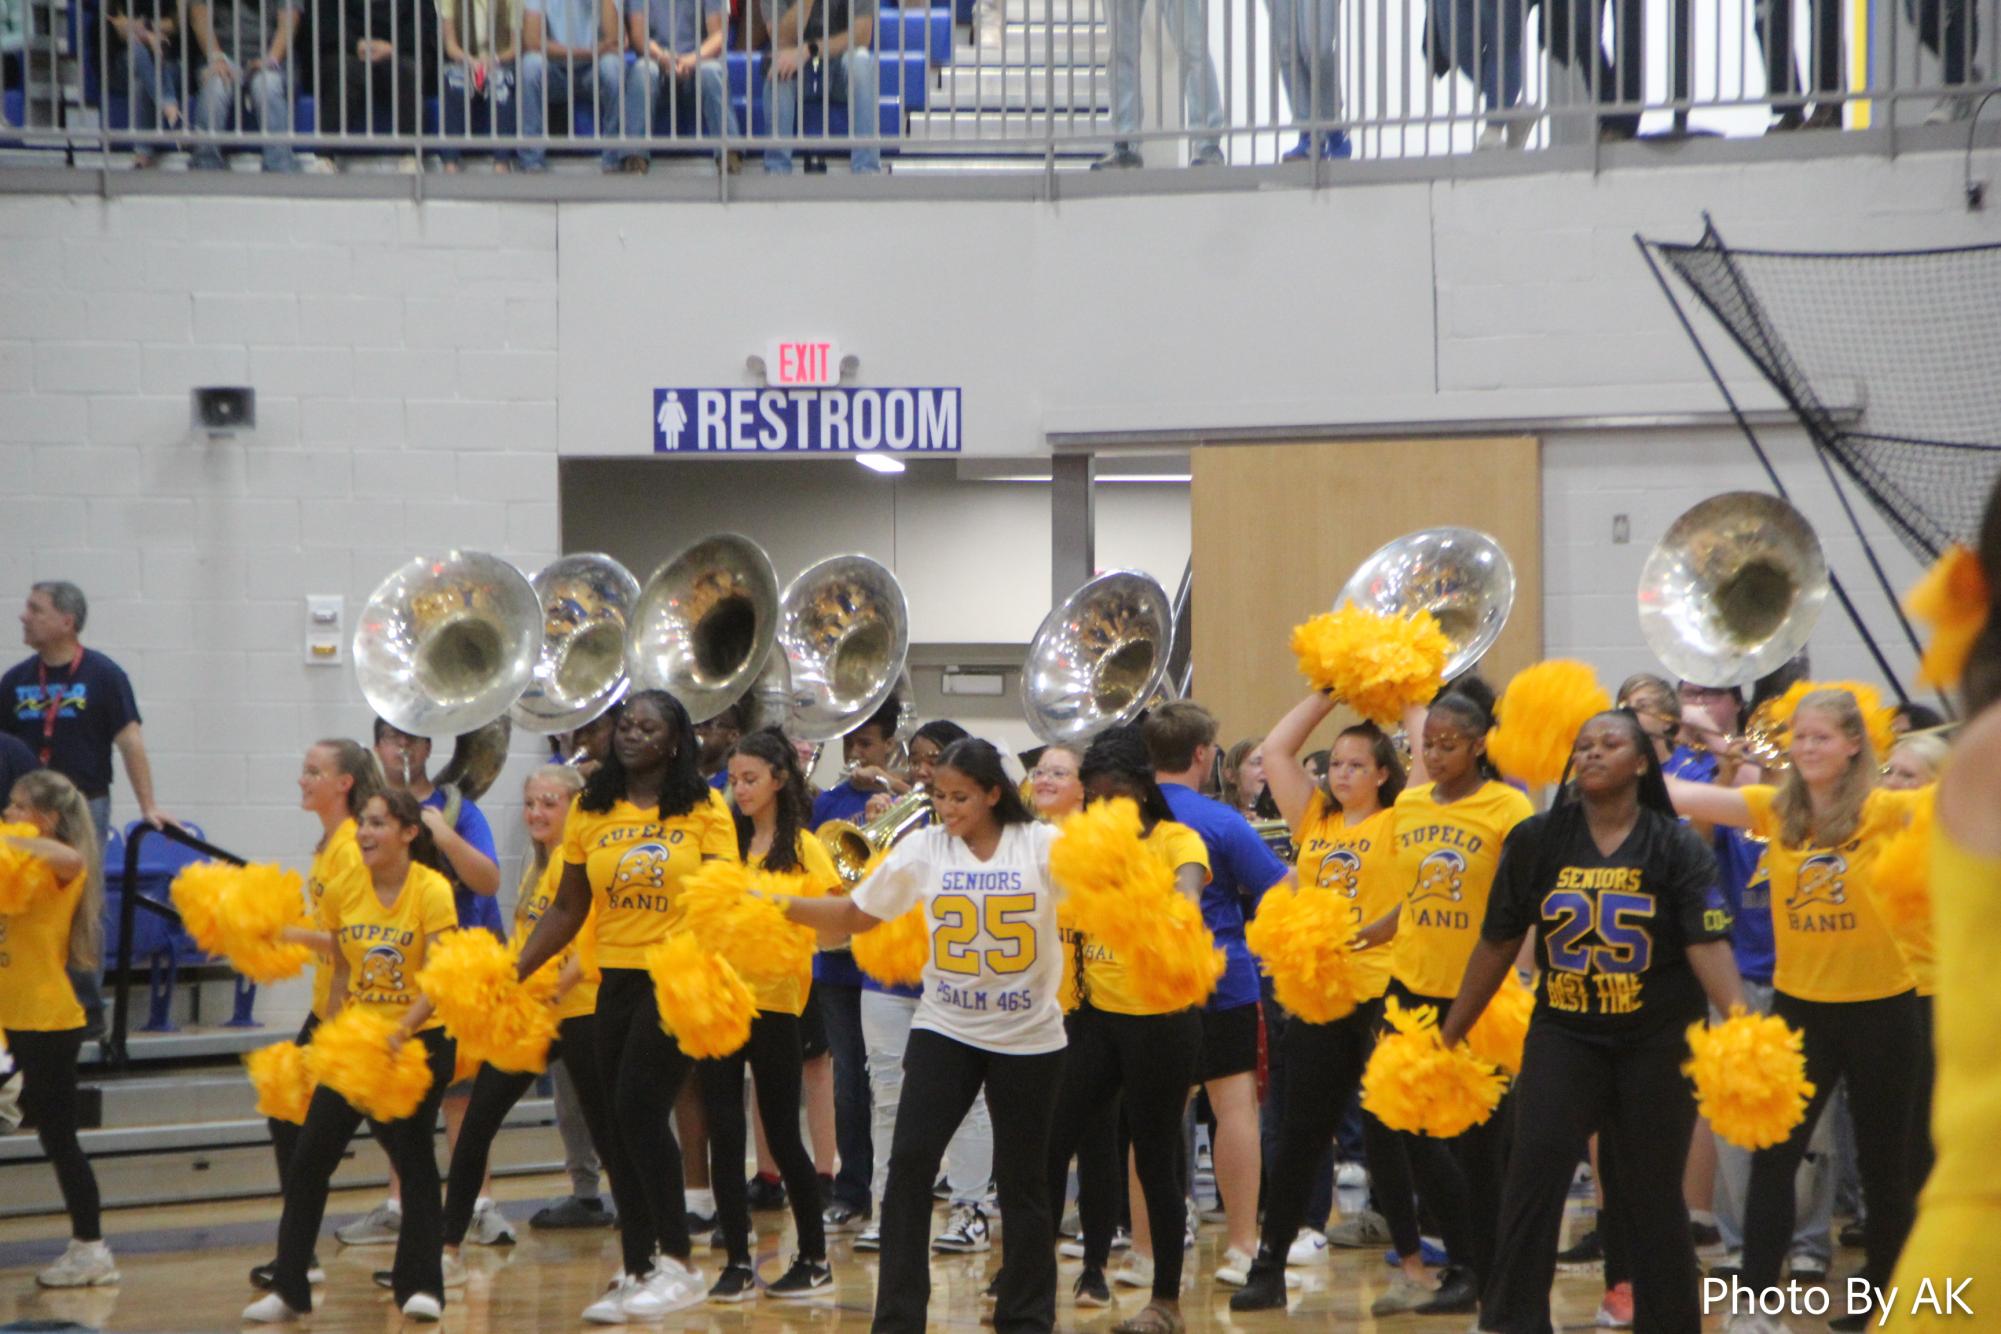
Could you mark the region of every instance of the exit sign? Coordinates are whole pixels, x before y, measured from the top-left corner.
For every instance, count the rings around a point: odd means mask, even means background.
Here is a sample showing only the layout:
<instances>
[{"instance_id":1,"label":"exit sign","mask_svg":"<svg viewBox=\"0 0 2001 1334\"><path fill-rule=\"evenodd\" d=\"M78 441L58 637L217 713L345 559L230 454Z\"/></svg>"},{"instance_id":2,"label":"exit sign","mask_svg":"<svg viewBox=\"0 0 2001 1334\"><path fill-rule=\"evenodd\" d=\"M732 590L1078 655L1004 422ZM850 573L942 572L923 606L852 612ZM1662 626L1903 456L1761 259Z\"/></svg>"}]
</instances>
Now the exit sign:
<instances>
[{"instance_id":1,"label":"exit sign","mask_svg":"<svg viewBox=\"0 0 2001 1334\"><path fill-rule=\"evenodd\" d=\"M775 387L831 387L840 384L842 355L838 345L830 341L781 341L768 343L765 360L766 384Z\"/></svg>"}]
</instances>

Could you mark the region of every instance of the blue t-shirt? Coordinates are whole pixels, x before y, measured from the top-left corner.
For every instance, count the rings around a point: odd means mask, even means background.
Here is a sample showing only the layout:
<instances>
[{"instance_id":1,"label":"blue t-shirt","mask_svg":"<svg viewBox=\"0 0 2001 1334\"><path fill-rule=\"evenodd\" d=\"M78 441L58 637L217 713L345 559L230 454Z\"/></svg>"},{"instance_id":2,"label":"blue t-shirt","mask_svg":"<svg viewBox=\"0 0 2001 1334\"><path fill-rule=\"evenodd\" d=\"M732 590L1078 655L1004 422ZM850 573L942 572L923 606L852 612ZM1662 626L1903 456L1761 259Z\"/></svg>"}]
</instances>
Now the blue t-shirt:
<instances>
[{"instance_id":1,"label":"blue t-shirt","mask_svg":"<svg viewBox=\"0 0 2001 1334\"><path fill-rule=\"evenodd\" d=\"M830 820L839 819L857 823L861 822L867 803L874 793L870 790L861 789L848 782L841 782L821 793L814 800L811 818L815 830Z\"/></svg>"},{"instance_id":2,"label":"blue t-shirt","mask_svg":"<svg viewBox=\"0 0 2001 1334\"><path fill-rule=\"evenodd\" d=\"M42 767L38 757L26 744L10 733L0 732L0 803L11 793L15 781L24 775Z\"/></svg>"},{"instance_id":3,"label":"blue t-shirt","mask_svg":"<svg viewBox=\"0 0 2001 1334\"><path fill-rule=\"evenodd\" d=\"M727 767L719 770L707 780L710 787L728 795L729 779Z\"/></svg>"},{"instance_id":4,"label":"blue t-shirt","mask_svg":"<svg viewBox=\"0 0 2001 1334\"><path fill-rule=\"evenodd\" d=\"M1195 831L1206 845L1211 861L1211 880L1201 893L1202 913L1218 947L1225 952L1227 968L1206 1006L1211 1010L1226 1010L1258 1002L1260 993L1256 967L1245 940L1246 902L1253 914L1264 893L1284 879L1288 871L1239 813L1180 784L1165 783L1160 785L1175 821Z\"/></svg>"},{"instance_id":5,"label":"blue t-shirt","mask_svg":"<svg viewBox=\"0 0 2001 1334\"><path fill-rule=\"evenodd\" d=\"M596 0L523 0L523 11L543 14L547 39L561 45L574 48L592 48L598 43L600 8Z\"/></svg>"},{"instance_id":6,"label":"blue t-shirt","mask_svg":"<svg viewBox=\"0 0 2001 1334\"><path fill-rule=\"evenodd\" d=\"M78 660L65 667L43 667L39 655L29 657L0 676L0 701L5 701L4 728L27 745L45 765L69 777L86 799L108 796L113 776L112 755L114 738L129 724L141 721L131 685L124 671L105 654L85 649ZM45 738L47 715L52 702L56 709L53 732Z\"/></svg>"},{"instance_id":7,"label":"blue t-shirt","mask_svg":"<svg viewBox=\"0 0 2001 1334\"><path fill-rule=\"evenodd\" d=\"M1700 751L1679 745L1662 765L1663 774L1693 782L1709 783L1714 782L1718 771L1718 761L1714 754L1707 751Z\"/></svg>"},{"instance_id":8,"label":"blue t-shirt","mask_svg":"<svg viewBox=\"0 0 2001 1334\"><path fill-rule=\"evenodd\" d=\"M1713 846L1718 868L1718 886L1733 916L1731 943L1739 974L1746 980L1769 986L1775 970L1775 948L1768 874L1764 863L1765 844L1737 828L1717 827Z\"/></svg>"},{"instance_id":9,"label":"blue t-shirt","mask_svg":"<svg viewBox=\"0 0 2001 1334\"><path fill-rule=\"evenodd\" d=\"M505 933L497 895L481 895L465 887L447 863L446 876L452 883L459 925L462 929L483 928L505 939ZM490 860L498 861L493 838L489 825L476 803L468 799L461 802L453 831ZM422 801L423 806L442 811L446 805L446 792L441 788L434 788L430 796Z\"/></svg>"}]
</instances>

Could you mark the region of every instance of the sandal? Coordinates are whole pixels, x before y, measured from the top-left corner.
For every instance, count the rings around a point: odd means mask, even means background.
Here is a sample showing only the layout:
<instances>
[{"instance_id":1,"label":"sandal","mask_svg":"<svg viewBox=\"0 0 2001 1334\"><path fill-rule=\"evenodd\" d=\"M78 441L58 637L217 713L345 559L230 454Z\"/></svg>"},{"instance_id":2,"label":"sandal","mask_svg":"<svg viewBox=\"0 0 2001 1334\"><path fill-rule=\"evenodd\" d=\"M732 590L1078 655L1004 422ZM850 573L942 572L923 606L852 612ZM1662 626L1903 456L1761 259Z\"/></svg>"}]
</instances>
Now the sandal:
<instances>
[{"instance_id":1,"label":"sandal","mask_svg":"<svg viewBox=\"0 0 2001 1334\"><path fill-rule=\"evenodd\" d=\"M1112 1326L1113 1334L1183 1334L1186 1327L1176 1304L1154 1299L1128 1319Z\"/></svg>"}]
</instances>

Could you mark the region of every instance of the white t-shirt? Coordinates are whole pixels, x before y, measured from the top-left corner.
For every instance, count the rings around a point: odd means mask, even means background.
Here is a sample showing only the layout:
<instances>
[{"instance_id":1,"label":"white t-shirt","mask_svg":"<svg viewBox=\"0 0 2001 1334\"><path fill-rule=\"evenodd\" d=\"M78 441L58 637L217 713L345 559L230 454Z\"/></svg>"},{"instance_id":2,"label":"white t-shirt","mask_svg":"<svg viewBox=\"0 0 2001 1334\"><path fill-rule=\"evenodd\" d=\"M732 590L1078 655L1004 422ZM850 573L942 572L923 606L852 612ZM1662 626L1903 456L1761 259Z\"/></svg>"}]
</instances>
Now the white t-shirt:
<instances>
[{"instance_id":1,"label":"white t-shirt","mask_svg":"<svg viewBox=\"0 0 2001 1334\"><path fill-rule=\"evenodd\" d=\"M888 921L923 902L933 944L922 975L923 993L912 1025L994 1053L1029 1055L1061 1050L1067 1043L1058 996L1062 973L1062 948L1056 921L1056 894L1048 873L1048 855L1056 830L1044 824L1007 825L991 858L981 862L962 841L935 826L911 834L891 850L881 865L853 893L853 900L868 914Z\"/></svg>"}]
</instances>

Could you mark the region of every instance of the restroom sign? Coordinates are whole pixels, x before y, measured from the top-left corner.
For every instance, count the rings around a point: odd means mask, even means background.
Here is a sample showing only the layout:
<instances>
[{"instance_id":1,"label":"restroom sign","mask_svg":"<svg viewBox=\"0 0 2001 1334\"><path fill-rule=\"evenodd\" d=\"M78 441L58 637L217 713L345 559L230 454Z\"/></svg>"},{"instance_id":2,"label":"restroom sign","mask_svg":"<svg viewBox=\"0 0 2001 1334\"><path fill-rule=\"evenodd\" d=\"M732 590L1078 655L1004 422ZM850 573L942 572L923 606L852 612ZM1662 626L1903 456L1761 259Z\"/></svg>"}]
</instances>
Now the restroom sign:
<instances>
[{"instance_id":1,"label":"restroom sign","mask_svg":"<svg viewBox=\"0 0 2001 1334\"><path fill-rule=\"evenodd\" d=\"M655 453L702 454L800 453L961 453L961 392L959 388L836 388L656 388L653 395L653 436Z\"/></svg>"}]
</instances>

